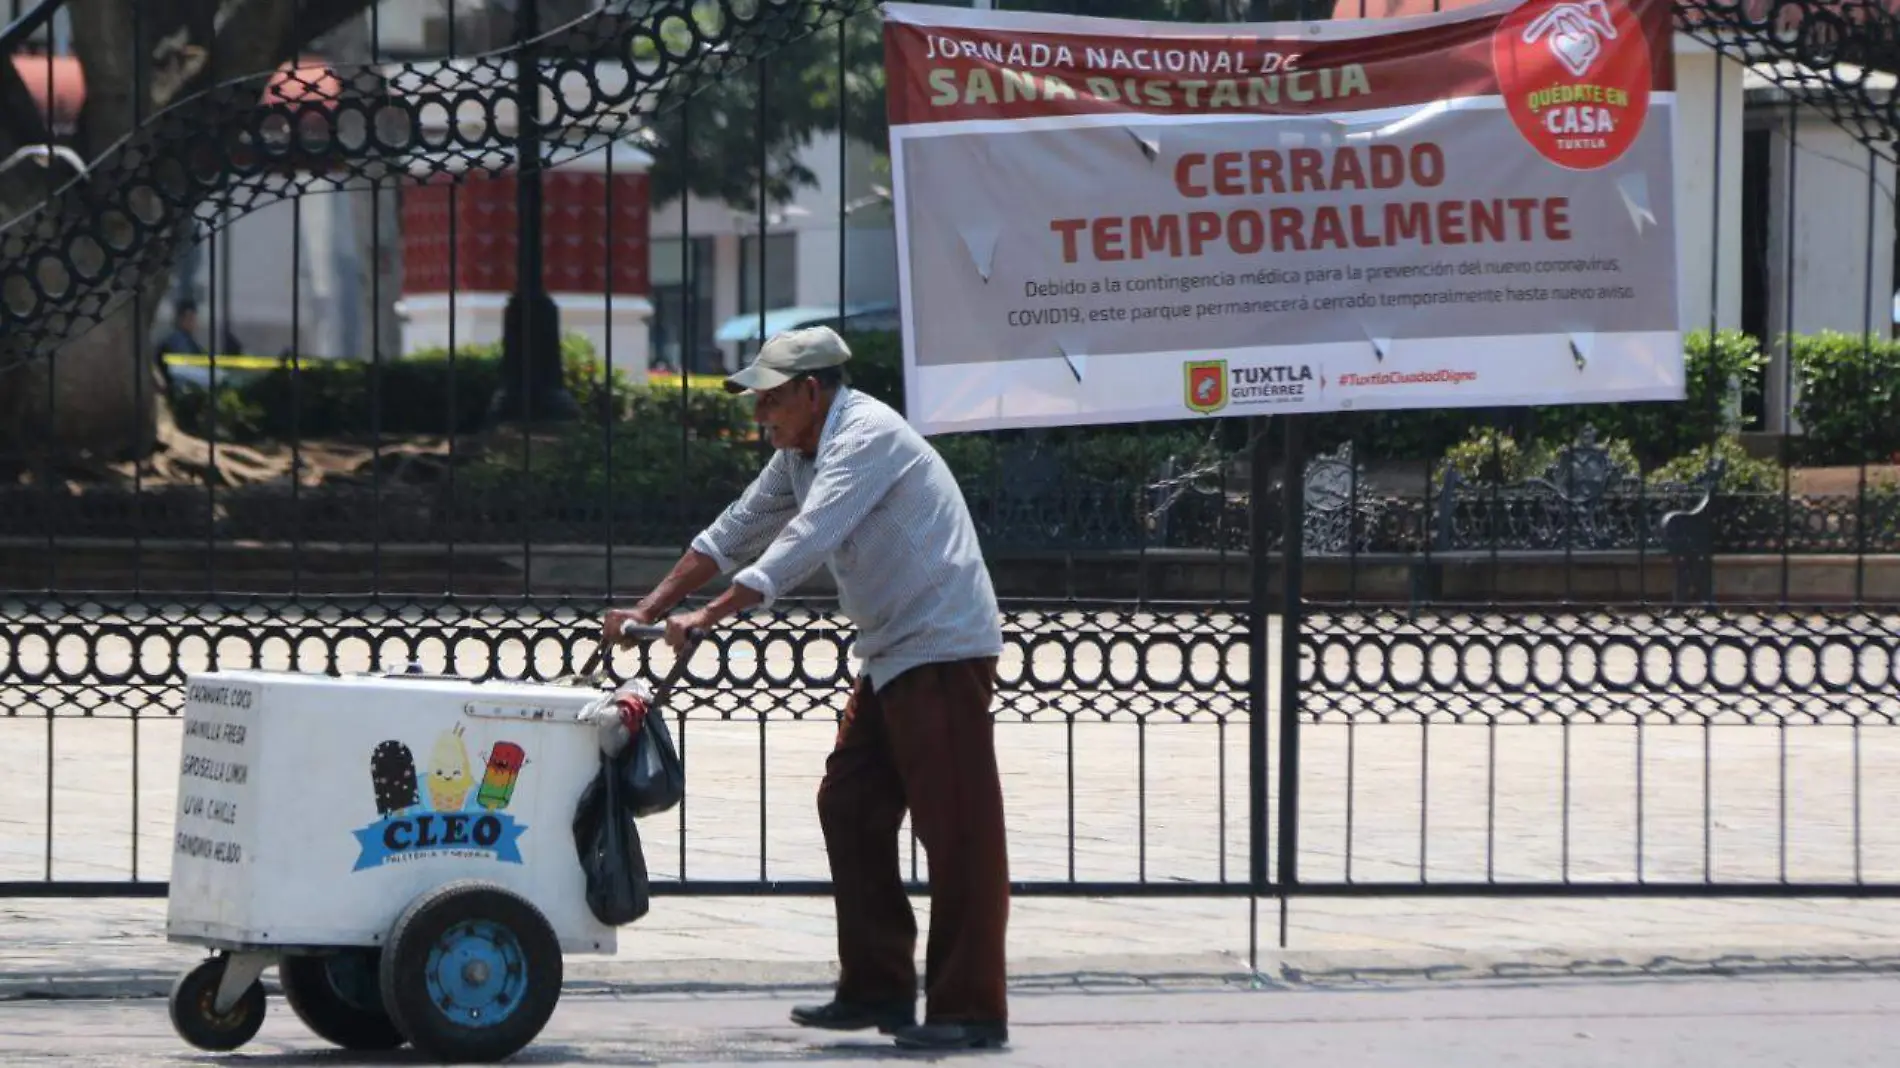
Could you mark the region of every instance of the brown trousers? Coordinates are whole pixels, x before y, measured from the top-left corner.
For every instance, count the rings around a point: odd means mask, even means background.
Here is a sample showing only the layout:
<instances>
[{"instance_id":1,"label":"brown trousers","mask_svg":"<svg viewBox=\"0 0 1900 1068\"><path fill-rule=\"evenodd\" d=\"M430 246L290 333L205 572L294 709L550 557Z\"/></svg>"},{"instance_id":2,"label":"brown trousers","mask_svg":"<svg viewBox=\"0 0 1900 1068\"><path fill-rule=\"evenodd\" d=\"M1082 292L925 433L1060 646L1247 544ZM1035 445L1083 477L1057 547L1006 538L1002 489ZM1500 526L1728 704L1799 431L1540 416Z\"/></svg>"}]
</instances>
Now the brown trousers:
<instances>
[{"instance_id":1,"label":"brown trousers","mask_svg":"<svg viewBox=\"0 0 1900 1068\"><path fill-rule=\"evenodd\" d=\"M877 692L861 680L850 700L818 791L818 809L833 877L841 974L836 994L847 1001L911 1001L916 997L916 920L903 884L898 832L907 807L929 863L931 897L925 980L926 1022L1006 1021L1005 949L1009 888L1002 795L989 710L994 691L996 659L985 658L925 665L903 673Z\"/></svg>"}]
</instances>

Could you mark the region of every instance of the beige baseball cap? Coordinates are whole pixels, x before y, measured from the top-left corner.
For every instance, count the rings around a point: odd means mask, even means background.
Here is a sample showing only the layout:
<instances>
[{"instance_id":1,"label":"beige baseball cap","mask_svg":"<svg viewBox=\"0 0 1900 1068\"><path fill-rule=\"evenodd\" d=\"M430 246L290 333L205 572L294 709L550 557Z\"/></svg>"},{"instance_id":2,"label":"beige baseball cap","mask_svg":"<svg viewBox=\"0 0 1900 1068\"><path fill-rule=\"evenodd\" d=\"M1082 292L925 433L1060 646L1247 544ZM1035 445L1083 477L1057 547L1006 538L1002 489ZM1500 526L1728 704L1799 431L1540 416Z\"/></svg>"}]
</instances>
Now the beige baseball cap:
<instances>
[{"instance_id":1,"label":"beige baseball cap","mask_svg":"<svg viewBox=\"0 0 1900 1068\"><path fill-rule=\"evenodd\" d=\"M727 378L726 389L734 393L769 390L785 383L802 373L840 366L851 358L851 352L842 338L828 326L814 326L781 332L767 341L751 364Z\"/></svg>"}]
</instances>

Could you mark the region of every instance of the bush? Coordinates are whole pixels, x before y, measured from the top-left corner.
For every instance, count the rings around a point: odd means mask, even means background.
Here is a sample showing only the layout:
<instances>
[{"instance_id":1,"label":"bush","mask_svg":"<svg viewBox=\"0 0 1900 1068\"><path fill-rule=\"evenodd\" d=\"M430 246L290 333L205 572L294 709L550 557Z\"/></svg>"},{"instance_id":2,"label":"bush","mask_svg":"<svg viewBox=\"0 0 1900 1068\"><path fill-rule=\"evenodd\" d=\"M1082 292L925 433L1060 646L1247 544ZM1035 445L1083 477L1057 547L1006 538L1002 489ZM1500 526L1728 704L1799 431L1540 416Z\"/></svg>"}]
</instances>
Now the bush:
<instances>
[{"instance_id":1,"label":"bush","mask_svg":"<svg viewBox=\"0 0 1900 1068\"><path fill-rule=\"evenodd\" d=\"M667 501L680 497L735 497L756 474L764 461L759 444L735 438L699 440L683 451L676 429L628 422L614 425L610 436L601 426L584 424L567 427L549 439L536 439L525 466L520 449L500 448L489 451L458 481L458 493L464 488L473 494L526 493L544 501L607 501L662 512Z\"/></svg>"},{"instance_id":2,"label":"bush","mask_svg":"<svg viewBox=\"0 0 1900 1068\"><path fill-rule=\"evenodd\" d=\"M1586 425L1594 425L1602 438L1627 440L1645 464L1658 465L1740 430L1739 410L1732 402L1741 387L1768 363L1757 339L1739 330L1722 330L1712 336L1706 329L1684 335L1686 394L1684 402L1648 402L1606 405L1551 406L1533 409L1538 438L1571 440Z\"/></svg>"},{"instance_id":3,"label":"bush","mask_svg":"<svg viewBox=\"0 0 1900 1068\"><path fill-rule=\"evenodd\" d=\"M1495 428L1474 429L1465 439L1447 450L1434 473L1434 484L1442 486L1451 470L1455 470L1463 481L1476 484L1513 484L1530 478L1551 477L1552 465L1559 461L1565 449L1575 442L1575 437L1562 440L1537 439L1521 445L1508 431ZM1619 438L1605 438L1599 433L1596 442L1607 451L1612 462L1635 474L1640 474L1641 465L1631 443Z\"/></svg>"},{"instance_id":4,"label":"bush","mask_svg":"<svg viewBox=\"0 0 1900 1068\"><path fill-rule=\"evenodd\" d=\"M1806 463L1841 464L1888 460L1900 451L1900 342L1872 335L1864 337L1829 331L1797 337L1793 341L1793 368L1799 380L1799 395L1794 408L1804 434L1800 454Z\"/></svg>"},{"instance_id":5,"label":"bush","mask_svg":"<svg viewBox=\"0 0 1900 1068\"><path fill-rule=\"evenodd\" d=\"M1451 468L1472 482L1516 481L1539 474L1587 424L1633 469L1653 466L1658 480L1682 480L1699 474L1711 454L1729 458L1723 487L1743 493L1777 470L1740 449L1734 387L1755 376L1767 361L1757 340L1738 330L1686 334L1687 402L1554 407L1498 413L1468 409L1331 413L1309 417L1305 441L1312 455L1354 440L1362 460L1433 459L1439 480ZM295 375L286 364L212 392L181 390L172 400L178 423L191 432L208 435L214 412L221 440L276 438L469 432L481 426L502 378L499 343L419 353L373 366L365 361L306 361ZM562 432L530 471L509 470L510 460L497 460L493 479L532 479L606 490L604 426L612 426L616 452L615 493L638 466L659 471L639 492L677 480L683 457L692 479L723 486L757 464L751 400L724 392L721 376L667 377L639 385L621 369L609 375L584 337L563 337L564 381L587 415L585 424ZM938 435L932 441L967 486L1010 477L1008 465L1029 458L1057 462L1067 478L1099 483L1150 479L1172 458L1178 471L1210 465L1244 444L1247 427L1241 421L1186 419L1141 425ZM1809 434L1801 455L1810 462L1882 461L1900 452L1900 343L1835 333L1796 338L1793 355L1803 385L1796 412ZM854 385L902 410L906 404L900 335L893 331L856 331L844 335L856 355L848 370Z\"/></svg>"},{"instance_id":6,"label":"bush","mask_svg":"<svg viewBox=\"0 0 1900 1068\"><path fill-rule=\"evenodd\" d=\"M1726 464L1716 487L1718 494L1761 494L1781 492L1784 476L1782 468L1776 463L1750 456L1737 435L1729 434L1715 441L1698 446L1657 467L1650 475L1651 484L1688 485L1704 478L1712 458L1719 456Z\"/></svg>"},{"instance_id":7,"label":"bush","mask_svg":"<svg viewBox=\"0 0 1900 1068\"><path fill-rule=\"evenodd\" d=\"M355 360L303 360L294 368L289 360L238 385L219 386L217 392L234 398L218 401L217 437L226 440L246 440L223 414L237 409L255 414L242 428L248 437L280 439L365 435L375 431L385 434L447 434L452 429L463 433L480 425L500 382L499 346L467 346L450 355L447 350L426 351L377 364ZM181 389L172 396L173 415L183 429L203 437L211 434L203 390Z\"/></svg>"}]
</instances>

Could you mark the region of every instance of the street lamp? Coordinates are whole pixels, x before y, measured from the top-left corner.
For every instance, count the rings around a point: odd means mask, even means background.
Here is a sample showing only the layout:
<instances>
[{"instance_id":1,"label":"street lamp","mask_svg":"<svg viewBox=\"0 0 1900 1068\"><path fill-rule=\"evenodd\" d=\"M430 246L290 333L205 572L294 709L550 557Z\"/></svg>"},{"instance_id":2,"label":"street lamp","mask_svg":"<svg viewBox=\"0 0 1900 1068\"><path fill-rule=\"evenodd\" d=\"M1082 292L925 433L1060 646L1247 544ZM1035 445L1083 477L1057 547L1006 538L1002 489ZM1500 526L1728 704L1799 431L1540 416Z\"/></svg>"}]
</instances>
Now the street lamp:
<instances>
[{"instance_id":1,"label":"street lamp","mask_svg":"<svg viewBox=\"0 0 1900 1068\"><path fill-rule=\"evenodd\" d=\"M545 287L543 232L543 161L539 109L542 87L539 57L533 41L540 33L539 0L514 0L516 53L517 275L515 289L505 306L500 384L491 407L491 416L499 422L569 421L581 416L579 405L564 387L559 310Z\"/></svg>"}]
</instances>

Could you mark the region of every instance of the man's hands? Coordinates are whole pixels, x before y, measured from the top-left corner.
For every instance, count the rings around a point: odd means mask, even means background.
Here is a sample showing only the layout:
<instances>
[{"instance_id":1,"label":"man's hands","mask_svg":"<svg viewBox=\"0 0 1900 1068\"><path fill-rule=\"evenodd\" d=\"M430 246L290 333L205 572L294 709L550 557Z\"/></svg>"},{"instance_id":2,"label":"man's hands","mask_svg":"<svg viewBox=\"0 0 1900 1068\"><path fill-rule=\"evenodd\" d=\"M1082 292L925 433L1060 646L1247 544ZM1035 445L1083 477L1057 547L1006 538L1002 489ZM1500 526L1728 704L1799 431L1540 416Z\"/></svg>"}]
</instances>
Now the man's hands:
<instances>
[{"instance_id":1,"label":"man's hands","mask_svg":"<svg viewBox=\"0 0 1900 1068\"><path fill-rule=\"evenodd\" d=\"M662 582L633 608L608 610L603 620L602 641L606 646L629 645L633 640L625 633L629 627L651 627L674 606L698 589L719 572L719 565L714 558L696 550L688 550ZM676 650L684 649L691 630L707 631L730 612L720 613L717 602L706 609L674 615L666 619L665 641Z\"/></svg>"},{"instance_id":2,"label":"man's hands","mask_svg":"<svg viewBox=\"0 0 1900 1068\"><path fill-rule=\"evenodd\" d=\"M665 640L669 647L678 652L684 649L695 632L703 634L711 629L713 622L704 610L674 614L665 619Z\"/></svg>"},{"instance_id":3,"label":"man's hands","mask_svg":"<svg viewBox=\"0 0 1900 1068\"><path fill-rule=\"evenodd\" d=\"M643 605L630 609L612 609L607 612L603 621L602 643L609 646L623 646L631 644L631 640L626 636L625 631L630 625L644 627L653 625L654 613Z\"/></svg>"},{"instance_id":4,"label":"man's hands","mask_svg":"<svg viewBox=\"0 0 1900 1068\"><path fill-rule=\"evenodd\" d=\"M643 605L630 609L616 609L608 611L603 622L603 643L610 645L629 645L633 642L626 634L628 627L647 627L653 625L656 615L649 607ZM664 639L669 647L677 651L683 650L695 631L704 632L711 629L713 621L704 609L669 615L664 622L665 631Z\"/></svg>"}]
</instances>

